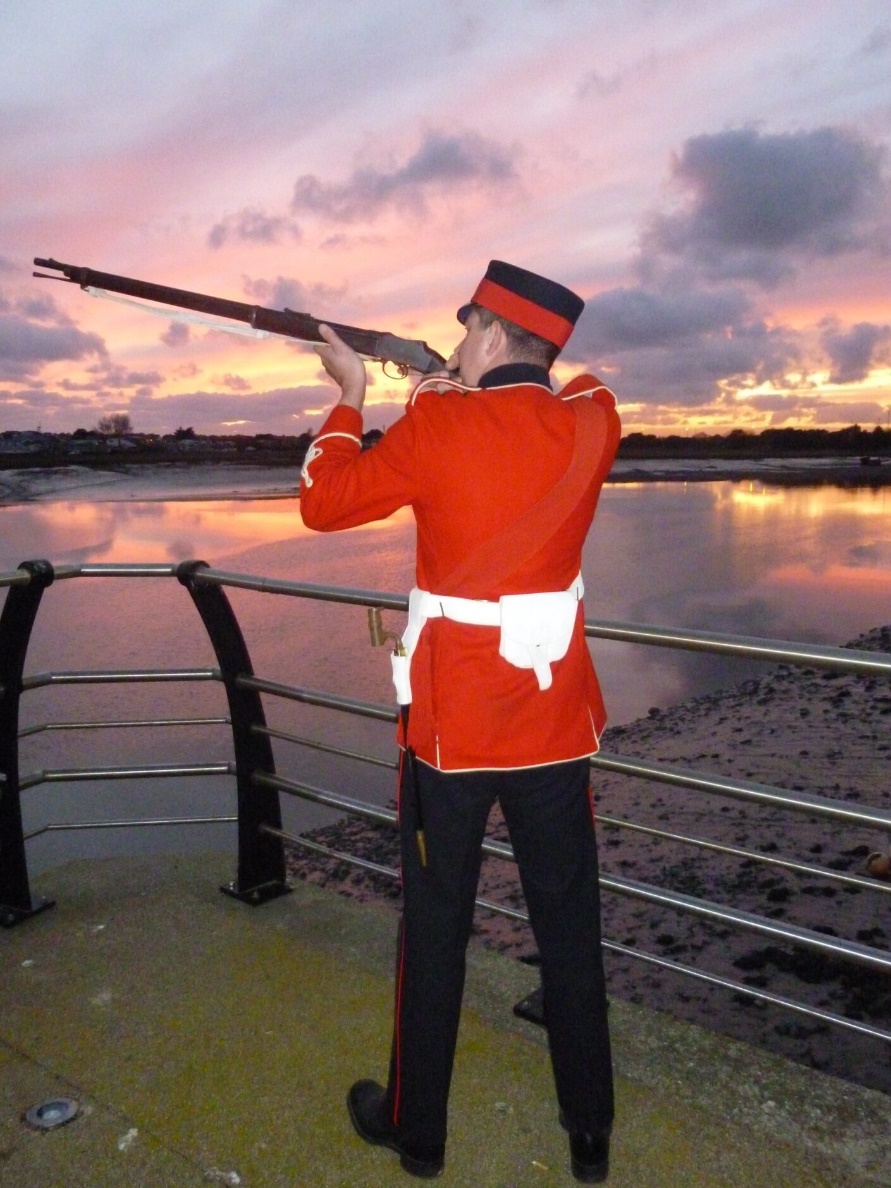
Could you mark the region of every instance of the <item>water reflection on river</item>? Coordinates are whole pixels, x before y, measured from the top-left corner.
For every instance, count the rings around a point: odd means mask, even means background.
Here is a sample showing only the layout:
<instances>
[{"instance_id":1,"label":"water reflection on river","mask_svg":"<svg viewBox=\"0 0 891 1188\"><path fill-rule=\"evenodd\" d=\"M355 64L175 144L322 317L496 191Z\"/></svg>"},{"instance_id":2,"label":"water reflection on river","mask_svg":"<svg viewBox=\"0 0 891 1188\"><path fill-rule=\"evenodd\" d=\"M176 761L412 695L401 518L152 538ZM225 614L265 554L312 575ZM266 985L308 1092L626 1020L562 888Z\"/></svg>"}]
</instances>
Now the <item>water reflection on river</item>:
<instances>
[{"instance_id":1,"label":"water reflection on river","mask_svg":"<svg viewBox=\"0 0 891 1188\"><path fill-rule=\"evenodd\" d=\"M585 552L586 611L589 618L687 627L794 640L839 643L891 618L891 500L887 489L779 488L723 482L607 486ZM238 501L112 503L60 501L0 508L0 569L7 571L26 558L46 557L55 562L168 562L196 556L226 570L404 593L412 583L413 519L407 511L384 523L329 536L304 530L295 499ZM47 592L35 631L26 671L181 667L214 663L190 599L173 579L81 579L59 582ZM231 593L258 675L377 701L389 701L388 657L368 645L365 611L235 590ZM762 671L758 666L682 652L597 641L592 644L613 724ZM40 734L24 743L22 769L62 767L85 763L183 761L228 757L222 728L192 727L150 732L138 730ZM22 699L25 721L148 717L226 712L220 688L213 684L36 690ZM148 815L153 786L143 783L91 785L88 818ZM69 786L45 785L28 793L27 815L34 821L72 817ZM324 711L273 703L267 707L272 724L310 734L325 731ZM215 800L214 781L190 780L175 816L199 812ZM390 744L387 732L360 722L349 726L350 739L386 754ZM393 779L387 772L363 777L353 791L386 800ZM319 759L300 754L303 778L320 778ZM52 851L53 839L41 839L39 846Z\"/></svg>"}]
</instances>

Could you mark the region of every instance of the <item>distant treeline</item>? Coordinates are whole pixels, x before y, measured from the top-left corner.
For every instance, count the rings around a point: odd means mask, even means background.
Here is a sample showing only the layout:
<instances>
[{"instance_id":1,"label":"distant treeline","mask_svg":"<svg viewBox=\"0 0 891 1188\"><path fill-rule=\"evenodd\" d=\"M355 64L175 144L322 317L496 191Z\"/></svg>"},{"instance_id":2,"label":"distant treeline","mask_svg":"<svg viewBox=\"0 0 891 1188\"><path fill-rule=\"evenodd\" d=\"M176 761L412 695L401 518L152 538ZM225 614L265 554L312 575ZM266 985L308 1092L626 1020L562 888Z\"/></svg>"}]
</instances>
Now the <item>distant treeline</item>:
<instances>
[{"instance_id":1,"label":"distant treeline","mask_svg":"<svg viewBox=\"0 0 891 1188\"><path fill-rule=\"evenodd\" d=\"M779 428L753 433L737 428L726 435L700 433L692 436L671 435L663 436L633 432L623 435L617 456L624 459L709 458L758 459L774 457L815 457L838 456L891 457L891 430L877 426L869 431L855 425L839 430Z\"/></svg>"},{"instance_id":2,"label":"distant treeline","mask_svg":"<svg viewBox=\"0 0 891 1188\"><path fill-rule=\"evenodd\" d=\"M298 435L255 434L199 435L190 426L168 435L134 433L105 436L79 429L73 434L33 434L41 440L11 450L4 440L22 435L0 432L0 468L54 467L74 464L112 468L119 463L188 462L230 462L274 466L301 466L314 437L309 431ZM830 457L891 458L891 429L875 428L867 431L856 425L835 431L816 429L767 429L757 434L738 429L727 434L659 435L630 432L622 438L617 455L623 459L744 459ZM371 448L383 435L382 430L372 429L363 434L363 449Z\"/></svg>"},{"instance_id":3,"label":"distant treeline","mask_svg":"<svg viewBox=\"0 0 891 1188\"><path fill-rule=\"evenodd\" d=\"M180 463L230 463L260 466L302 466L313 439L313 433L307 432L297 435L255 434L200 435L190 427L180 428L167 435L134 432L106 434L80 429L68 434L0 432L0 469L52 468L71 465L114 469L127 464ZM381 430L372 429L362 435L363 450L369 448L383 435Z\"/></svg>"}]
</instances>

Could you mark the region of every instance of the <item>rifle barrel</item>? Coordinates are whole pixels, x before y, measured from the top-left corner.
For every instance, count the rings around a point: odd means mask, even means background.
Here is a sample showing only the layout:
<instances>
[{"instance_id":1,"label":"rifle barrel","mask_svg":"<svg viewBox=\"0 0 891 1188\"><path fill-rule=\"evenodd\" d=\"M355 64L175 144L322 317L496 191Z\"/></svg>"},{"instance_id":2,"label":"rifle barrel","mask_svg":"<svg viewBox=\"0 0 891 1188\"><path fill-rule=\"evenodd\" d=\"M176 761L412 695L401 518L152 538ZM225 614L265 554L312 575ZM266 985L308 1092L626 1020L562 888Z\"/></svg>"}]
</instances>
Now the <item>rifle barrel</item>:
<instances>
[{"instance_id":1,"label":"rifle barrel","mask_svg":"<svg viewBox=\"0 0 891 1188\"><path fill-rule=\"evenodd\" d=\"M61 277L47 277L39 272L33 275L47 279L63 279L84 288L95 288L245 323L255 329L310 342L323 342L318 328L320 324L329 325L350 346L362 355L423 373L438 370L444 366L444 358L421 341L403 339L385 332L349 326L290 310L276 310L243 302L220 298L59 262L53 259L34 258L34 265L63 273Z\"/></svg>"}]
</instances>

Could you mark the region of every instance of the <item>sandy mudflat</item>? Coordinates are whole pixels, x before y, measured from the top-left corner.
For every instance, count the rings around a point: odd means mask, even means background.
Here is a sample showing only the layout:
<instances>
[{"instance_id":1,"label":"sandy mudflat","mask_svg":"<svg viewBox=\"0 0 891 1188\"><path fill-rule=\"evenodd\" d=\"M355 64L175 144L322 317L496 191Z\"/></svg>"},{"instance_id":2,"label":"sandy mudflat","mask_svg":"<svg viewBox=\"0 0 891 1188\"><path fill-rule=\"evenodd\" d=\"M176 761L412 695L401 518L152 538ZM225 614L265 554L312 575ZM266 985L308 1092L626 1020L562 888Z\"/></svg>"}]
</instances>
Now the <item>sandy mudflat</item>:
<instances>
[{"instance_id":1,"label":"sandy mudflat","mask_svg":"<svg viewBox=\"0 0 891 1188\"><path fill-rule=\"evenodd\" d=\"M776 808L752 807L736 800L597 771L593 773L599 816L631 821L652 828L796 862L814 870L794 872L602 822L599 828L601 872L653 884L885 950L891 949L891 882L869 877L864 869L869 852L888 850L891 838L880 831ZM763 678L693 700L604 734L604 752L731 776L848 802L891 809L891 683L890 679L780 666L766 669ZM603 902L604 936L611 941L891 1031L891 976L860 966L843 966L808 950L607 891ZM607 951L610 993L618 998L642 1002L868 1086L891 1093L891 1046L640 961ZM388 880L296 850L290 858L292 874L357 897L382 899L399 909L398 887ZM342 852L358 852L387 867L399 866L394 831L352 820L317 831L311 836ZM535 953L534 941L527 926L478 909L475 930L477 941L518 956ZM524 906L514 865L495 859L484 860L480 897L512 906ZM856 648L891 652L891 628L885 626L853 642ZM866 885L834 883L819 876L818 868L861 877ZM496 809L489 831L500 840L507 837Z\"/></svg>"},{"instance_id":2,"label":"sandy mudflat","mask_svg":"<svg viewBox=\"0 0 891 1188\"><path fill-rule=\"evenodd\" d=\"M0 469L0 505L66 499L95 502L128 502L279 498L295 496L299 490L300 474L297 466L186 462L143 464L119 462L103 470L77 465L43 468ZM818 459L710 460L619 460L614 466L608 481L617 483L671 481L758 481L775 485L808 485L875 486L891 484L891 461L876 467L862 467L857 459Z\"/></svg>"},{"instance_id":3,"label":"sandy mudflat","mask_svg":"<svg viewBox=\"0 0 891 1188\"><path fill-rule=\"evenodd\" d=\"M822 458L779 458L757 459L620 459L613 465L608 481L618 483L664 481L700 482L707 481L758 481L774 486L832 485L848 487L891 485L891 460L876 460L874 465L865 465L857 458L832 457Z\"/></svg>"},{"instance_id":4,"label":"sandy mudflat","mask_svg":"<svg viewBox=\"0 0 891 1188\"><path fill-rule=\"evenodd\" d=\"M266 467L255 465L161 463L152 465L129 465L107 470L99 470L81 466L0 470L0 505L64 499L92 502L135 502L273 498L294 497L299 493L299 467Z\"/></svg>"}]
</instances>

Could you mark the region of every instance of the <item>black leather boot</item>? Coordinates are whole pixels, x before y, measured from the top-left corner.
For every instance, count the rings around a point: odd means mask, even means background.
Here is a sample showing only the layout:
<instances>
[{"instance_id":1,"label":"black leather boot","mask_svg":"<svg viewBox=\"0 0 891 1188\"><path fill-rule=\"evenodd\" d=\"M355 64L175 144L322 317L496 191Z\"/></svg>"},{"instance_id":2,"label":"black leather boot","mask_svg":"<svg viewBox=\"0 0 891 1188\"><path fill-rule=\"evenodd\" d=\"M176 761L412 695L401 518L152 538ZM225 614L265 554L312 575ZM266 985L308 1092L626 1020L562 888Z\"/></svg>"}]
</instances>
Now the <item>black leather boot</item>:
<instances>
[{"instance_id":1,"label":"black leather boot","mask_svg":"<svg viewBox=\"0 0 891 1188\"><path fill-rule=\"evenodd\" d=\"M442 1173L444 1166L444 1145L425 1148L410 1147L401 1141L396 1128L387 1115L386 1091L374 1080L364 1079L356 1082L351 1088L347 1096L347 1105L352 1123L358 1135L369 1144L385 1146L399 1154L402 1168L411 1175L423 1178L434 1178Z\"/></svg>"},{"instance_id":2,"label":"black leather boot","mask_svg":"<svg viewBox=\"0 0 891 1188\"><path fill-rule=\"evenodd\" d=\"M572 1173L576 1180L588 1184L602 1183L607 1180L609 1169L609 1157L610 1137L609 1133L592 1133L581 1131L569 1133L569 1138Z\"/></svg>"},{"instance_id":3,"label":"black leather boot","mask_svg":"<svg viewBox=\"0 0 891 1188\"><path fill-rule=\"evenodd\" d=\"M572 1131L567 1117L561 1109L559 1116L560 1125L569 1135L572 1175L581 1183L602 1183L608 1178L609 1166L609 1155L611 1128L600 1131Z\"/></svg>"}]
</instances>

